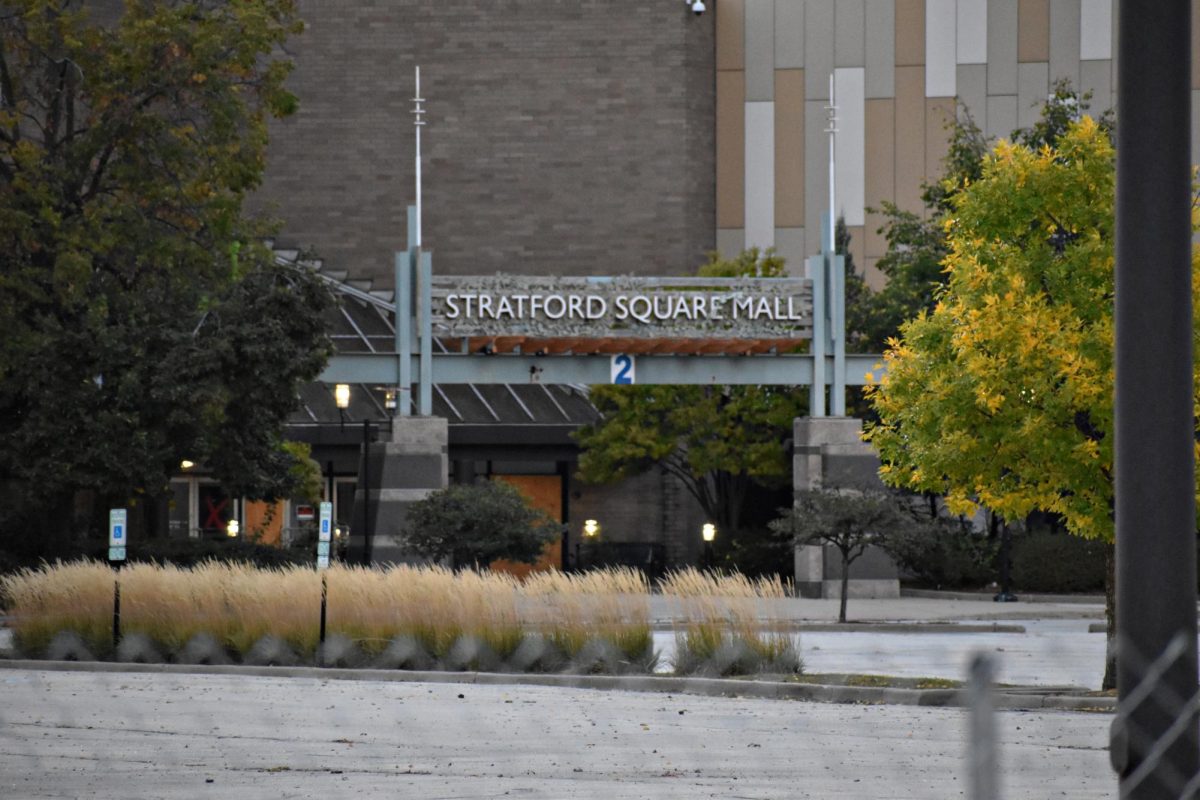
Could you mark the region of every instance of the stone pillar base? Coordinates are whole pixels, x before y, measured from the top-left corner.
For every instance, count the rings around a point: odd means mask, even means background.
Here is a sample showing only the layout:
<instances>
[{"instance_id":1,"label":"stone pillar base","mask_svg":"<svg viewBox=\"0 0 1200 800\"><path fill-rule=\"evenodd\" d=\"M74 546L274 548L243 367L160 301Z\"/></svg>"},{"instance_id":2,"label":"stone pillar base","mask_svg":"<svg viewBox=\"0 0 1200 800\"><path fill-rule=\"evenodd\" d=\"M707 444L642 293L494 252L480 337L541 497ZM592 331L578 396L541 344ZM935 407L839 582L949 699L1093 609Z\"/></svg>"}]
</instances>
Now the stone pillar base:
<instances>
[{"instance_id":1,"label":"stone pillar base","mask_svg":"<svg viewBox=\"0 0 1200 800\"><path fill-rule=\"evenodd\" d=\"M356 495L348 558L353 563L398 563L414 560L404 547L404 533L408 507L434 491L448 487L448 420L438 417L396 417L391 441L372 443L367 450L365 462L360 459L359 482ZM364 485L364 473L370 485Z\"/></svg>"}]
</instances>

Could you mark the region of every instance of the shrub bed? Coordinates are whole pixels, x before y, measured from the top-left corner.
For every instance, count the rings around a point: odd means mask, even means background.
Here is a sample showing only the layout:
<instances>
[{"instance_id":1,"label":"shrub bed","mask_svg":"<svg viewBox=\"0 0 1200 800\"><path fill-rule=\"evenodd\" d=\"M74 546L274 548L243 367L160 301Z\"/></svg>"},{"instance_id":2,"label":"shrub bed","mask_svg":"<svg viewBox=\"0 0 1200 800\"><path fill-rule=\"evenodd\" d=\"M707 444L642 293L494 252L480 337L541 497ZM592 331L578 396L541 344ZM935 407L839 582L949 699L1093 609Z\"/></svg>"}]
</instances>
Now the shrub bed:
<instances>
[{"instance_id":1,"label":"shrub bed","mask_svg":"<svg viewBox=\"0 0 1200 800\"><path fill-rule=\"evenodd\" d=\"M192 567L133 563L116 574L105 563L81 561L27 569L0 579L0 596L6 597L16 648L32 658L275 664L306 663L412 669L513 671L650 672L658 665L650 622L647 579L635 569L614 568L579 574L538 572L521 581L507 574L406 566L378 570L338 565L322 574L298 565L267 569L212 561ZM680 602L678 671L735 674L757 671L800 671L800 662L789 636L762 631L755 605L783 595L779 584L687 571L670 574L662 586ZM122 641L115 649L112 638L113 582L120 580ZM322 577L327 585L327 637L321 646L318 624Z\"/></svg>"},{"instance_id":2,"label":"shrub bed","mask_svg":"<svg viewBox=\"0 0 1200 800\"><path fill-rule=\"evenodd\" d=\"M1040 592L1104 592L1106 543L1064 533L1037 532L1023 533L1013 538L1012 551L1012 581L1017 590Z\"/></svg>"}]
</instances>

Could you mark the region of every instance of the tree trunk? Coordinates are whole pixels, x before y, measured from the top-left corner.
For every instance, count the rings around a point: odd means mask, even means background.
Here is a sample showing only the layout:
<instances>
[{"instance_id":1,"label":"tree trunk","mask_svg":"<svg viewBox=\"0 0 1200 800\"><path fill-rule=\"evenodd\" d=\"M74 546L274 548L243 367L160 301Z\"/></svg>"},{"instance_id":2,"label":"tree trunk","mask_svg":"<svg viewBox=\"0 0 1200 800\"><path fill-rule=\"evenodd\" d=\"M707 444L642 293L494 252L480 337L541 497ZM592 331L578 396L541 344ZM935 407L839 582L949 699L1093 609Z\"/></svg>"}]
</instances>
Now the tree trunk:
<instances>
[{"instance_id":1,"label":"tree trunk","mask_svg":"<svg viewBox=\"0 0 1200 800\"><path fill-rule=\"evenodd\" d=\"M1115 549L1115 544L1110 543L1106 545L1105 556L1105 598L1106 644L1105 669L1101 689L1106 690L1115 690L1117 685L1116 640L1117 633L1116 620Z\"/></svg>"},{"instance_id":2,"label":"tree trunk","mask_svg":"<svg viewBox=\"0 0 1200 800\"><path fill-rule=\"evenodd\" d=\"M850 561L846 553L843 553L842 560L841 592L840 597L839 623L847 623L847 608L849 571Z\"/></svg>"}]
</instances>

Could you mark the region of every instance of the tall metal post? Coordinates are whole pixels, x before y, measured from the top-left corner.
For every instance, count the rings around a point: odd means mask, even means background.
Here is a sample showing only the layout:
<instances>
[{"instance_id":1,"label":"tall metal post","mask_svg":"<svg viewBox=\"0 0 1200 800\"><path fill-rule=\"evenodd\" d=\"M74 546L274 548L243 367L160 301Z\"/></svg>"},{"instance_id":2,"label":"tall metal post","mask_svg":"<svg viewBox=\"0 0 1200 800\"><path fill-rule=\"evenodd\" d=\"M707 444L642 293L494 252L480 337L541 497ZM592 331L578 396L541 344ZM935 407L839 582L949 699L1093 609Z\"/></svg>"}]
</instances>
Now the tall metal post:
<instances>
[{"instance_id":1,"label":"tall metal post","mask_svg":"<svg viewBox=\"0 0 1200 800\"><path fill-rule=\"evenodd\" d=\"M432 416L432 322L432 295L431 288L432 278L431 253L418 248L417 279L419 377L418 413L422 416Z\"/></svg>"},{"instance_id":2,"label":"tall metal post","mask_svg":"<svg viewBox=\"0 0 1200 800\"><path fill-rule=\"evenodd\" d=\"M826 379L826 343L827 339L826 322L827 315L826 304L826 277L825 258L822 254L810 257L807 262L809 275L812 282L812 331L810 348L812 355L812 378L809 401L809 416L814 417L826 417L825 391Z\"/></svg>"},{"instance_id":3,"label":"tall metal post","mask_svg":"<svg viewBox=\"0 0 1200 800\"><path fill-rule=\"evenodd\" d=\"M370 464L370 422L365 418L363 422L362 461L362 473L360 477L364 509L363 519L364 527L363 533L364 539L363 562L366 567L372 565L374 526L372 516L372 507L371 498L372 490Z\"/></svg>"},{"instance_id":4,"label":"tall metal post","mask_svg":"<svg viewBox=\"0 0 1200 800\"><path fill-rule=\"evenodd\" d=\"M1115 461L1118 666L1118 690L1121 706L1111 754L1124 798L1178 797L1183 784L1200 769L1200 752L1194 706L1189 703L1197 692L1194 445L1191 281L1190 168L1190 3L1185 0L1162 0L1152 3L1121 2L1119 6L1116 238ZM1185 645L1147 696L1135 692L1147 674L1146 667L1177 637ZM1166 745L1173 734L1178 736L1160 752L1150 753L1155 744ZM1174 732L1168 730L1179 715L1187 716Z\"/></svg>"}]
</instances>

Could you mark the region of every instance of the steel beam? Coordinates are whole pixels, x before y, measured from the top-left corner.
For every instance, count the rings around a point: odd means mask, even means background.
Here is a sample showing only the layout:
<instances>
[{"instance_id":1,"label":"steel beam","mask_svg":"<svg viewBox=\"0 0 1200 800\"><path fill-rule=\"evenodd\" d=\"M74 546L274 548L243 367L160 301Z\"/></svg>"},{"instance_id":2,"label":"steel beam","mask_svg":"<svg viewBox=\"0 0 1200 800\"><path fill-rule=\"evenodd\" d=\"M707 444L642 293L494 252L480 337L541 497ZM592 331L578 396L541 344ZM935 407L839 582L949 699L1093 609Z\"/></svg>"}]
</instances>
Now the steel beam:
<instances>
[{"instance_id":1,"label":"steel beam","mask_svg":"<svg viewBox=\"0 0 1200 800\"><path fill-rule=\"evenodd\" d=\"M431 357L433 384L514 384L536 382L547 384L608 384L611 379L611 357L606 355L496 355L433 353ZM664 355L637 357L637 379L640 384L738 385L813 385L813 357L807 355L713 356ZM318 379L327 383L358 383L389 386L396 380L397 353L349 353L334 356ZM845 355L847 385L864 385L868 371L879 377L881 355ZM824 374L827 386L832 374L833 356L826 356ZM419 372L418 355L409 359L410 375Z\"/></svg>"}]
</instances>

